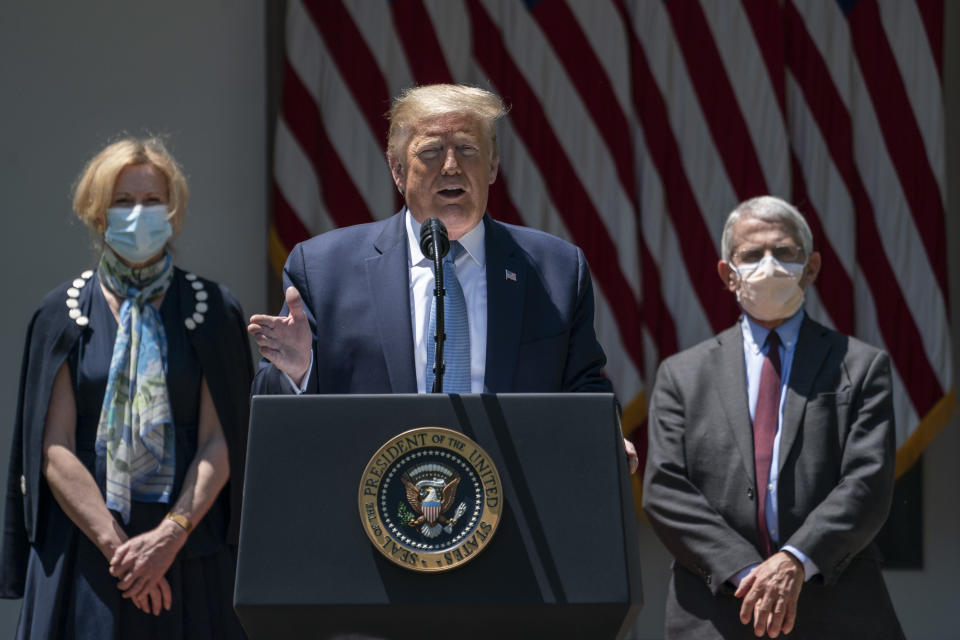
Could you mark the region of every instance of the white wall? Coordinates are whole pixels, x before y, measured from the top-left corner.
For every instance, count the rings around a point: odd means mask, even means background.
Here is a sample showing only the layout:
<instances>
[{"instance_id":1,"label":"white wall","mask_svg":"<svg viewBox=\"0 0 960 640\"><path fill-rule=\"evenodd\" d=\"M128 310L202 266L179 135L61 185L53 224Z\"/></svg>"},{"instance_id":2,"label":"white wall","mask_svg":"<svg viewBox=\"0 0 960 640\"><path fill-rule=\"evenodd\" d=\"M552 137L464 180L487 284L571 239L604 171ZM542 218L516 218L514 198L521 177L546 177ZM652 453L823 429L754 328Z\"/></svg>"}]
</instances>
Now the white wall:
<instances>
[{"instance_id":1,"label":"white wall","mask_svg":"<svg viewBox=\"0 0 960 640\"><path fill-rule=\"evenodd\" d=\"M266 310L266 187L265 40L262 3L202 0L64 2L51 0L0 3L0 193L4 221L0 236L0 262L5 310L0 316L0 484L5 484L9 442L15 410L23 335L31 312L46 292L92 265L93 257L84 226L73 222L68 191L86 160L121 131L167 133L171 150L184 167L192 192L185 229L175 244L177 264L228 285L248 312ZM0 637L13 637L20 601L0 601Z\"/></svg>"}]
</instances>

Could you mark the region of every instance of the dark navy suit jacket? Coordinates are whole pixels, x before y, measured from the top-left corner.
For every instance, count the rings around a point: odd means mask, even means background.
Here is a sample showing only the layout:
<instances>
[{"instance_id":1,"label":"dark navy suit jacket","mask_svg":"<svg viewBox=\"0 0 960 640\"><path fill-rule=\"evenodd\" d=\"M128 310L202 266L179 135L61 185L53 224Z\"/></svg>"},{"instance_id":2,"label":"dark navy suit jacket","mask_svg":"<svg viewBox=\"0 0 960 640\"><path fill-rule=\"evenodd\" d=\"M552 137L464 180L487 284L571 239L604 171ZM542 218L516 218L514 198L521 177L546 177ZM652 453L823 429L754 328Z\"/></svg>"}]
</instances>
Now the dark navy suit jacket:
<instances>
[{"instance_id":1,"label":"dark navy suit jacket","mask_svg":"<svg viewBox=\"0 0 960 640\"><path fill-rule=\"evenodd\" d=\"M308 393L417 393L409 294L410 284L405 214L403 210L386 220L334 230L295 246L282 273L284 289L292 285L300 292L314 336L314 363L307 389ZM585 258L578 247L543 232L501 223L485 216L488 333L484 392L526 392L611 391L611 385L601 372L606 360L593 328L594 304L592 284ZM272 364L263 359L253 385L253 394L291 393L289 382Z\"/></svg>"}]
</instances>

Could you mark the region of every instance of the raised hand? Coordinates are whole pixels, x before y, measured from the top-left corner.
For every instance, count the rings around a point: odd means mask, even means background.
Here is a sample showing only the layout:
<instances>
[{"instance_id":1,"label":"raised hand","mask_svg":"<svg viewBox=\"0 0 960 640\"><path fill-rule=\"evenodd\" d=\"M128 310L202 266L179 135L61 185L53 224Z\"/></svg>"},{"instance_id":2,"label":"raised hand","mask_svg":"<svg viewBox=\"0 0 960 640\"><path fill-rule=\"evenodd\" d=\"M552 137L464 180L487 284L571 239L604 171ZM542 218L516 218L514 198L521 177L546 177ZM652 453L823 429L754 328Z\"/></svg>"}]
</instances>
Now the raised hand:
<instances>
[{"instance_id":1,"label":"raised hand","mask_svg":"<svg viewBox=\"0 0 960 640\"><path fill-rule=\"evenodd\" d=\"M289 312L287 316L273 316L258 314L251 316L248 332L256 342L262 355L299 385L306 374L310 364L313 338L300 295L296 288L291 286L286 289L285 300Z\"/></svg>"}]
</instances>

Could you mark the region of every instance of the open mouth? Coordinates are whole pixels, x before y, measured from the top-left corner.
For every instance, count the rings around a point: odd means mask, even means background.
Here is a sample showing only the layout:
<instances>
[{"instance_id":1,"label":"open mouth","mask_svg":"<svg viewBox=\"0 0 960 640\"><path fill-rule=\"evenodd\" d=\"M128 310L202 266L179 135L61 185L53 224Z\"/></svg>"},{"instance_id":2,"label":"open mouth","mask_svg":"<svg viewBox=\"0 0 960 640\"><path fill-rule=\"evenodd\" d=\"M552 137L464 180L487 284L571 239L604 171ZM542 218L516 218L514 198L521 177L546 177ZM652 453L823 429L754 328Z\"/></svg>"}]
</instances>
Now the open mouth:
<instances>
[{"instance_id":1,"label":"open mouth","mask_svg":"<svg viewBox=\"0 0 960 640\"><path fill-rule=\"evenodd\" d=\"M438 195L444 198L449 199L454 199L458 198L465 193L464 189L458 187L449 188L438 191Z\"/></svg>"}]
</instances>

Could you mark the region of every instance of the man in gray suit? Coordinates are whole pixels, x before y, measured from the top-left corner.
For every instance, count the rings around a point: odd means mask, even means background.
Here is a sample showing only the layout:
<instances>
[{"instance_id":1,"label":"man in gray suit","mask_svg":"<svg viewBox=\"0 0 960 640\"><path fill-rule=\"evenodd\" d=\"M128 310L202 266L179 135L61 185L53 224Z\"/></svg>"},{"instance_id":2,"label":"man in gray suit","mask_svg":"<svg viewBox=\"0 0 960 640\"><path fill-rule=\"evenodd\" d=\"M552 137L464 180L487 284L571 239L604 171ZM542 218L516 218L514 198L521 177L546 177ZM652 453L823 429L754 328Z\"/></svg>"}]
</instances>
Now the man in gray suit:
<instances>
[{"instance_id":1,"label":"man in gray suit","mask_svg":"<svg viewBox=\"0 0 960 640\"><path fill-rule=\"evenodd\" d=\"M656 532L675 558L666 600L666 638L746 638L765 635L810 638L903 638L902 633L884 584L873 539L888 515L893 489L895 449L890 364L886 353L816 323L803 312L804 289L815 280L822 265L807 222L792 205L768 195L743 202L730 214L724 227L718 272L725 286L736 295L744 315L734 327L663 362L657 375L649 412L649 449L642 503Z\"/></svg>"}]
</instances>

